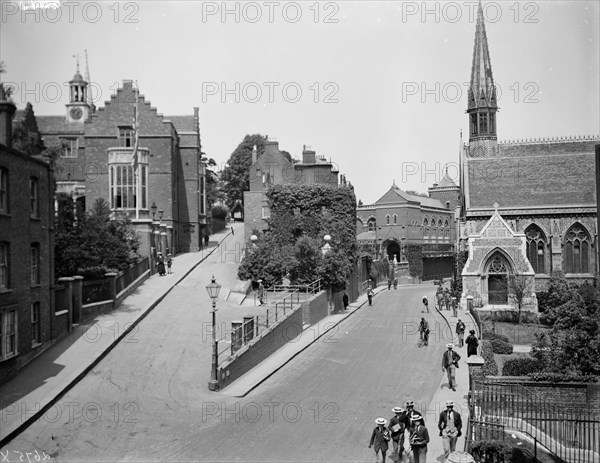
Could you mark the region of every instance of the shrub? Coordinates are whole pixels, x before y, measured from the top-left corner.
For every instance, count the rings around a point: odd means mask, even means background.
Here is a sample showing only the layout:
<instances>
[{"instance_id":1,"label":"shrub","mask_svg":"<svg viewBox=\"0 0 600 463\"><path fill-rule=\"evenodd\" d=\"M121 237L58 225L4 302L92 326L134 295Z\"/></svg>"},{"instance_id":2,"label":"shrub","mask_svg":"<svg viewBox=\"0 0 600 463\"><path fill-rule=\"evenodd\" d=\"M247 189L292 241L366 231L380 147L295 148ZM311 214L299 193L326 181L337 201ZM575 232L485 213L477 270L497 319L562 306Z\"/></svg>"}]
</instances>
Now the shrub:
<instances>
[{"instance_id":1,"label":"shrub","mask_svg":"<svg viewBox=\"0 0 600 463\"><path fill-rule=\"evenodd\" d=\"M104 266L96 266L83 268L78 269L77 275L84 277L84 279L89 280L95 280L104 278L106 273L109 273L110 270Z\"/></svg>"},{"instance_id":2,"label":"shrub","mask_svg":"<svg viewBox=\"0 0 600 463\"><path fill-rule=\"evenodd\" d=\"M502 369L502 376L527 376L532 373L537 372L541 369L541 364L537 359L531 358L515 358L517 359L512 359L505 362Z\"/></svg>"},{"instance_id":3,"label":"shrub","mask_svg":"<svg viewBox=\"0 0 600 463\"><path fill-rule=\"evenodd\" d=\"M226 218L229 211L227 207L225 206L220 205L216 205L212 207L211 212L212 217L221 219L225 219Z\"/></svg>"},{"instance_id":4,"label":"shrub","mask_svg":"<svg viewBox=\"0 0 600 463\"><path fill-rule=\"evenodd\" d=\"M481 355L485 361L483 366L482 371L485 376L494 376L498 375L498 367L494 357L493 349L490 341L484 340L481 343Z\"/></svg>"},{"instance_id":5,"label":"shrub","mask_svg":"<svg viewBox=\"0 0 600 463\"><path fill-rule=\"evenodd\" d=\"M510 343L509 339L507 336L497 333L493 333L488 331L484 331L484 335L483 337L487 340L498 340L502 341L506 343Z\"/></svg>"},{"instance_id":6,"label":"shrub","mask_svg":"<svg viewBox=\"0 0 600 463\"><path fill-rule=\"evenodd\" d=\"M499 339L493 339L488 341L490 342L493 352L497 354L512 354L513 352L513 348L512 344L511 344Z\"/></svg>"},{"instance_id":7,"label":"shrub","mask_svg":"<svg viewBox=\"0 0 600 463\"><path fill-rule=\"evenodd\" d=\"M471 444L471 448L470 450L476 462L481 463L492 461L502 461L505 463L521 463L528 461L525 453L521 449L501 440L481 440Z\"/></svg>"},{"instance_id":8,"label":"shrub","mask_svg":"<svg viewBox=\"0 0 600 463\"><path fill-rule=\"evenodd\" d=\"M533 381L548 382L559 383L562 382L598 382L598 377L593 375L570 373L539 372L529 374L529 376Z\"/></svg>"}]
</instances>

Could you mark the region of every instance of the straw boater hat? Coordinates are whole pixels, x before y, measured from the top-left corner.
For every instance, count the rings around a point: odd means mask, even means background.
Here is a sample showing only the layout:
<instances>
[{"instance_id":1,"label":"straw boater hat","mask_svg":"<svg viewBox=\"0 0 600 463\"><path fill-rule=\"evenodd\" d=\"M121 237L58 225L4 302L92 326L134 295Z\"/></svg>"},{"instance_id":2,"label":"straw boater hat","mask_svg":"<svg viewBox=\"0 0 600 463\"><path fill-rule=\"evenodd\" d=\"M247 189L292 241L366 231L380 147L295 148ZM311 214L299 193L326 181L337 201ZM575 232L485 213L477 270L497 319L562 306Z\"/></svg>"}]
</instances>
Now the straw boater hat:
<instances>
[{"instance_id":1,"label":"straw boater hat","mask_svg":"<svg viewBox=\"0 0 600 463\"><path fill-rule=\"evenodd\" d=\"M423 420L423 418L421 414L414 414L413 416L412 414L411 421L416 421Z\"/></svg>"},{"instance_id":2,"label":"straw boater hat","mask_svg":"<svg viewBox=\"0 0 600 463\"><path fill-rule=\"evenodd\" d=\"M385 419L380 417L375 420L375 423L378 425L385 425L387 424L387 420Z\"/></svg>"},{"instance_id":3,"label":"straw boater hat","mask_svg":"<svg viewBox=\"0 0 600 463\"><path fill-rule=\"evenodd\" d=\"M403 408L398 406L399 407L394 407L393 410L394 413L401 413L405 411Z\"/></svg>"},{"instance_id":4,"label":"straw boater hat","mask_svg":"<svg viewBox=\"0 0 600 463\"><path fill-rule=\"evenodd\" d=\"M451 400L447 400L445 404L447 408L448 407L452 407L454 406L454 402Z\"/></svg>"},{"instance_id":5,"label":"straw boater hat","mask_svg":"<svg viewBox=\"0 0 600 463\"><path fill-rule=\"evenodd\" d=\"M448 343L450 344L447 344L447 348L449 349L453 349L454 345L452 343Z\"/></svg>"}]
</instances>

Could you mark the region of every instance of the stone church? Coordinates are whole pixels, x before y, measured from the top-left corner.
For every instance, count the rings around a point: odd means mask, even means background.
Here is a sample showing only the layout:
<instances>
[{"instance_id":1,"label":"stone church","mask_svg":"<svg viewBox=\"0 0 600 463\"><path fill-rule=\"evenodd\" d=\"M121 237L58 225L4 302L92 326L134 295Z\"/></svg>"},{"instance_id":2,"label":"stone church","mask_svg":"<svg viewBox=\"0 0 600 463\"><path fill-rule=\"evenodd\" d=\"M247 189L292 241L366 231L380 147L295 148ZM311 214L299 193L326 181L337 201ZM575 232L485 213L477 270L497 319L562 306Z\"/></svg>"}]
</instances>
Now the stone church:
<instances>
[{"instance_id":1,"label":"stone church","mask_svg":"<svg viewBox=\"0 0 600 463\"><path fill-rule=\"evenodd\" d=\"M516 275L529 283L523 309L537 311L536 291L543 291L553 272L562 271L568 280L575 282L591 281L598 272L598 234L596 218L595 144L600 143L599 136L564 137L498 142L497 137L498 107L482 7L480 2L477 20L467 111L469 120L469 142L461 147L461 206L458 245L459 249L468 250L468 259L463 270L463 305L468 295L473 297L475 306L514 307L515 302L510 294L509 275Z\"/></svg>"}]
</instances>

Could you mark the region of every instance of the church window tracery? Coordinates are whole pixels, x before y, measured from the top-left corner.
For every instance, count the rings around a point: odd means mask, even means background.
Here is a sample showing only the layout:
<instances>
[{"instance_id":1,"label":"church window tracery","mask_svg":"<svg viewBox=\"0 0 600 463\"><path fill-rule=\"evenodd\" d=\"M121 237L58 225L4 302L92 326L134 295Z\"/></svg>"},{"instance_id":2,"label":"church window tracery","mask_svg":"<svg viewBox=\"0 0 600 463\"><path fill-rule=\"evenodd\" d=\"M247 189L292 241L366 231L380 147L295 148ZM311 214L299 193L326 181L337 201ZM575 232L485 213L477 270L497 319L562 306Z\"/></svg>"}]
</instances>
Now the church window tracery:
<instances>
[{"instance_id":1,"label":"church window tracery","mask_svg":"<svg viewBox=\"0 0 600 463\"><path fill-rule=\"evenodd\" d=\"M565 236L564 254L565 262L565 273L589 273L590 236L583 226L579 224L574 224L567 232Z\"/></svg>"},{"instance_id":2,"label":"church window tracery","mask_svg":"<svg viewBox=\"0 0 600 463\"><path fill-rule=\"evenodd\" d=\"M535 225L530 225L525 231L527 243L526 246L527 257L532 267L536 274L541 273L546 273L545 269L546 253L546 243L547 243L545 235L539 227Z\"/></svg>"}]
</instances>

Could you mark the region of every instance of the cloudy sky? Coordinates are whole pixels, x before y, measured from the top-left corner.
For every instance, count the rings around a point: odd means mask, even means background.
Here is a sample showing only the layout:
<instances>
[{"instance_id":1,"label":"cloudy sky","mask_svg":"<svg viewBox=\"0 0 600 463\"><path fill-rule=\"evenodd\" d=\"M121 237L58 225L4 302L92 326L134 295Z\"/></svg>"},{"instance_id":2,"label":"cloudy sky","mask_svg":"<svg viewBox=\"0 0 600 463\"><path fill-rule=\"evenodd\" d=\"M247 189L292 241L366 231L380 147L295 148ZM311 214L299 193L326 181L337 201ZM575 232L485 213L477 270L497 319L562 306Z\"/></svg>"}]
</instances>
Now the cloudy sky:
<instances>
[{"instance_id":1,"label":"cloudy sky","mask_svg":"<svg viewBox=\"0 0 600 463\"><path fill-rule=\"evenodd\" d=\"M21 108L30 100L37 114L64 114L68 96L64 84L73 77L76 65L73 55L80 53L84 75L84 49L88 50L91 79L96 90L97 106L102 106L123 78L137 80L142 94L164 115L192 114L194 106L199 106L204 152L223 164L246 133L260 133L278 139L279 146L299 158L305 143L334 162L354 185L357 197L368 203L377 200L395 181L402 188L423 191L442 176L445 164L455 165L458 157L460 130L466 131L466 88L470 75L477 3L473 1L455 2L344 1L332 2L202 2L198 1L94 2L54 0L62 3L59 10L23 10L18 2L1 0L0 58L8 69L2 80L16 83L15 103ZM483 1L494 78L501 91L497 124L499 139L507 139L597 134L600 130L599 1Z\"/></svg>"}]
</instances>

